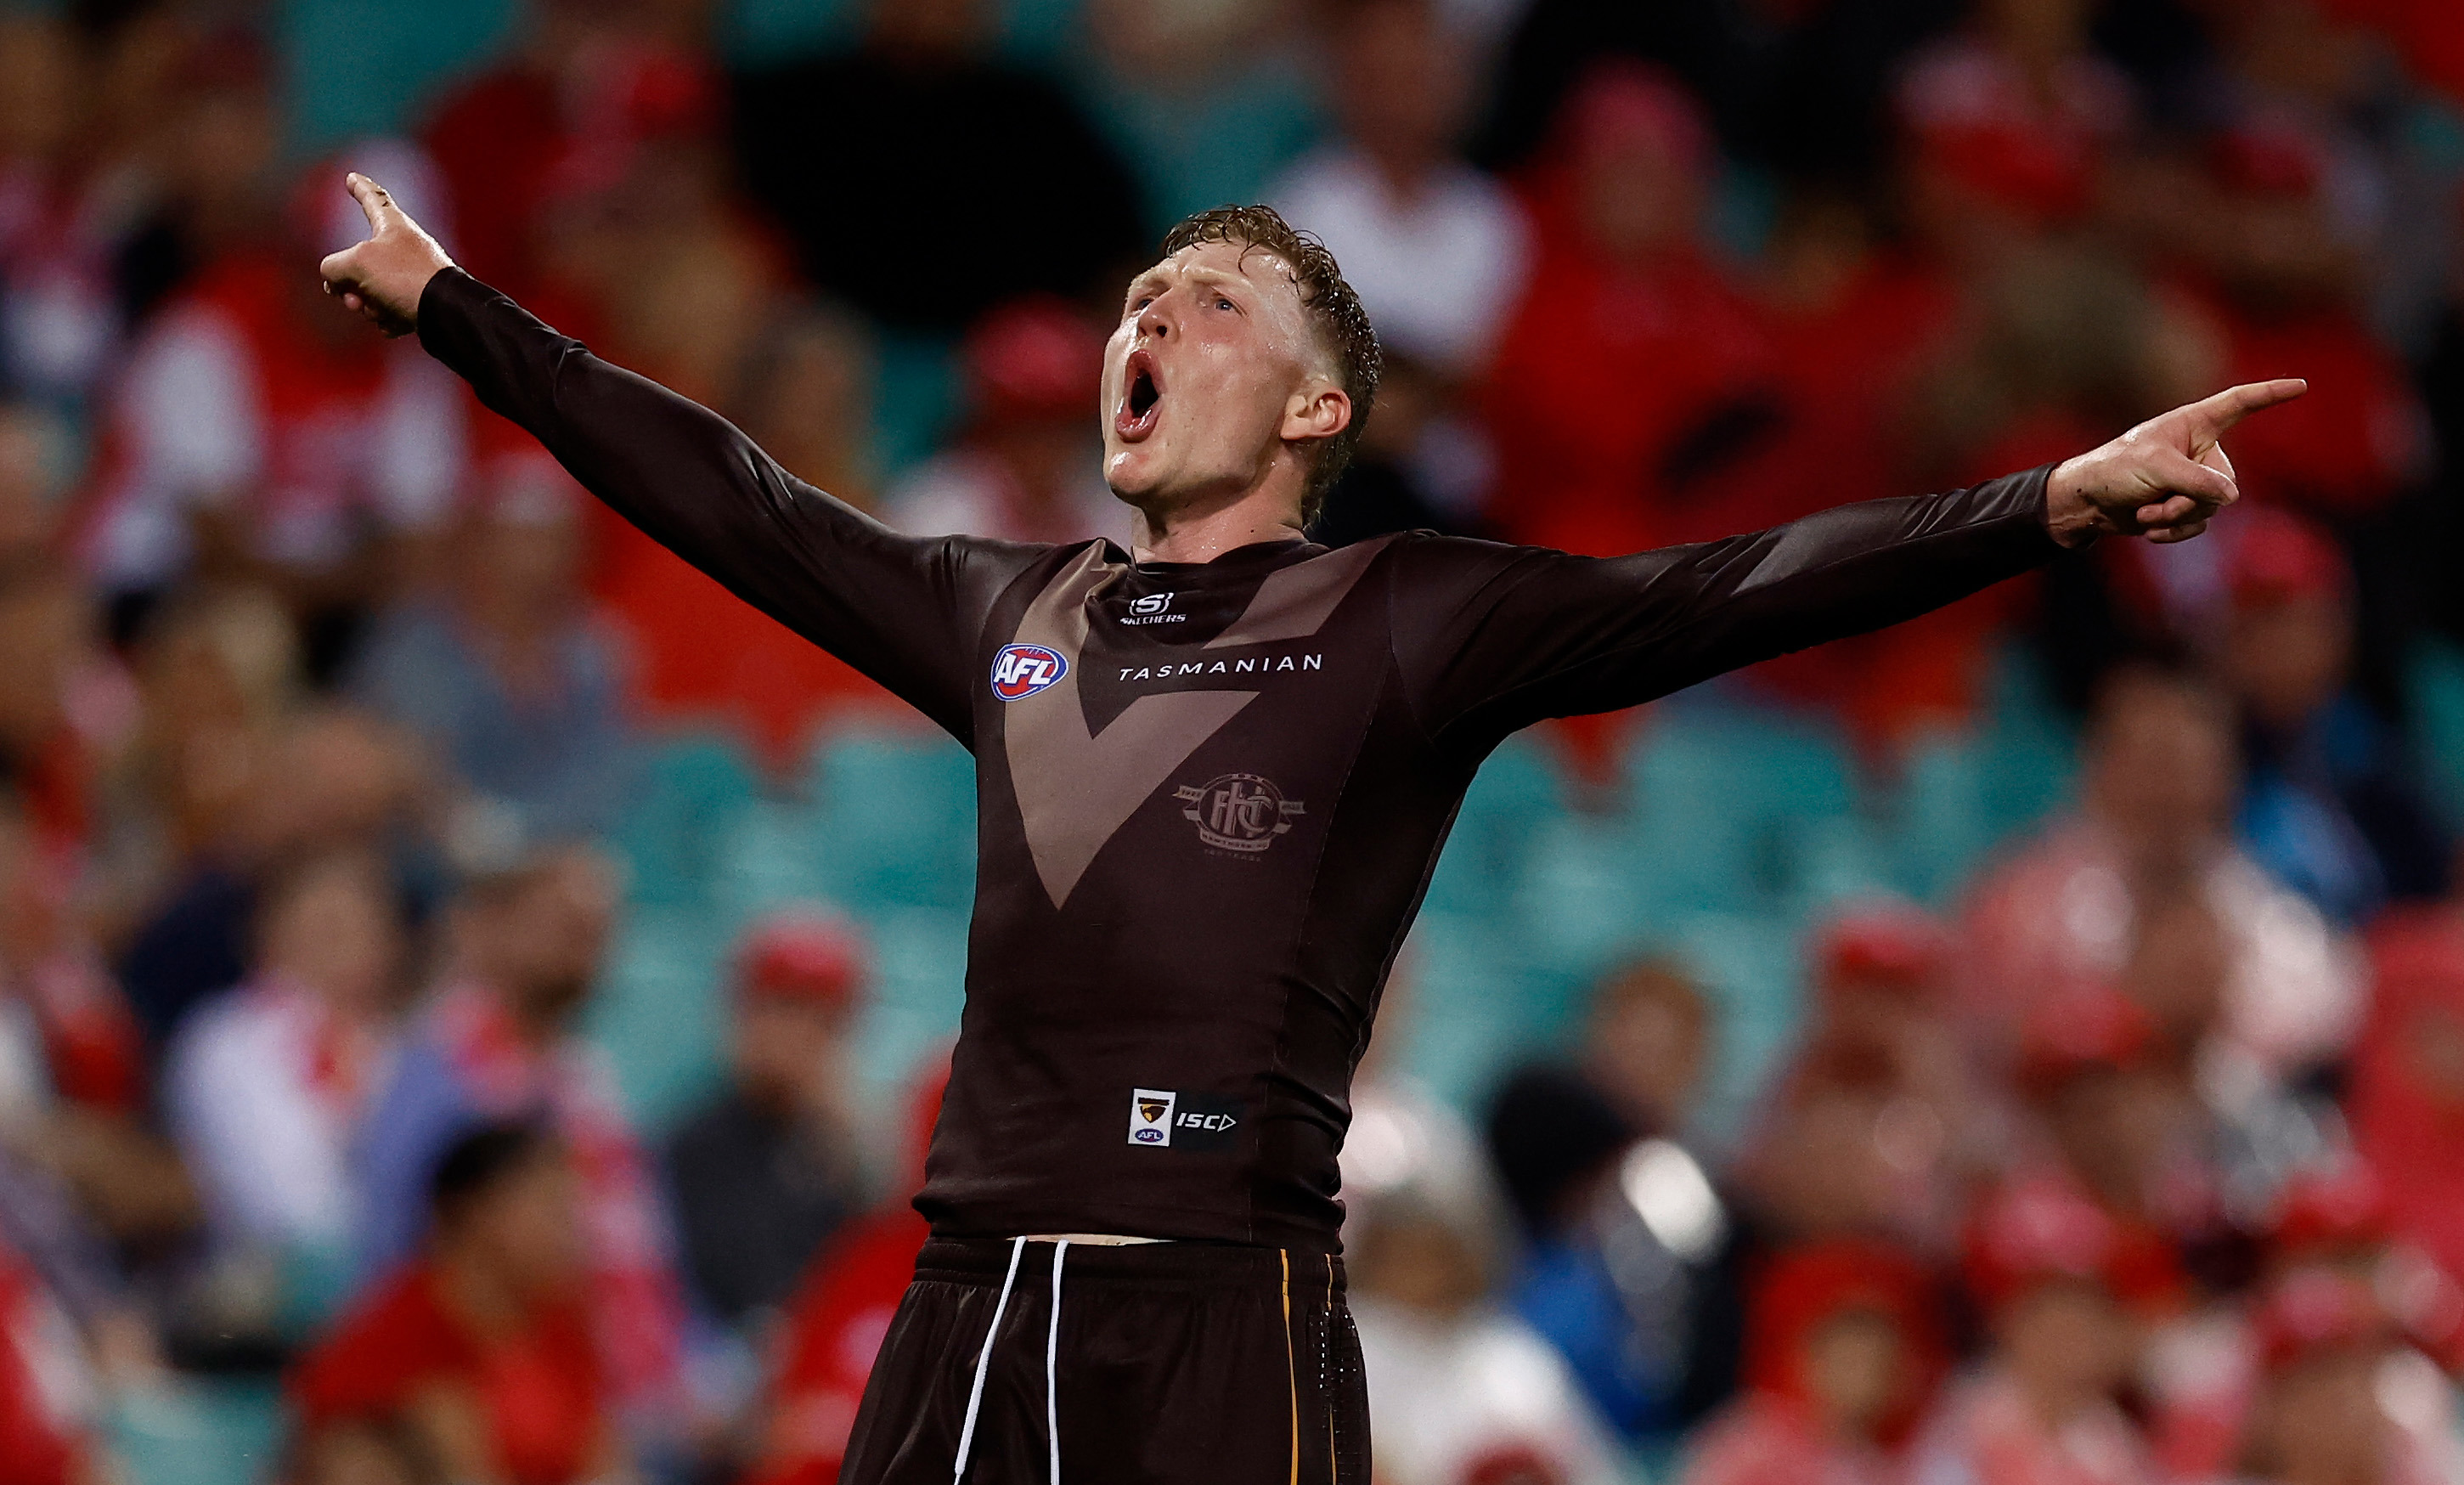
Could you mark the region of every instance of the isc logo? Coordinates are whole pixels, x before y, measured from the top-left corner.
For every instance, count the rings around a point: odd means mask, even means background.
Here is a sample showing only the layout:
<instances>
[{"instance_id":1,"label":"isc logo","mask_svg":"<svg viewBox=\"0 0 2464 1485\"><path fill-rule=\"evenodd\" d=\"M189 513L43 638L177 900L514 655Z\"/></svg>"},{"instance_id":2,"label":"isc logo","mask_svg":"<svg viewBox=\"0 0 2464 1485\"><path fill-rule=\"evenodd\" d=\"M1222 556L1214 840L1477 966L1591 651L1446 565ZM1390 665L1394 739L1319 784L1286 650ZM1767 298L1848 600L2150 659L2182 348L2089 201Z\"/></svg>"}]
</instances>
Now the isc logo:
<instances>
[{"instance_id":1,"label":"isc logo","mask_svg":"<svg viewBox=\"0 0 2464 1485\"><path fill-rule=\"evenodd\" d=\"M1059 681L1067 672L1067 660L1056 651L1039 645L1012 644L1003 647L995 657L990 676L991 689L1003 701L1015 701L1036 694Z\"/></svg>"}]
</instances>

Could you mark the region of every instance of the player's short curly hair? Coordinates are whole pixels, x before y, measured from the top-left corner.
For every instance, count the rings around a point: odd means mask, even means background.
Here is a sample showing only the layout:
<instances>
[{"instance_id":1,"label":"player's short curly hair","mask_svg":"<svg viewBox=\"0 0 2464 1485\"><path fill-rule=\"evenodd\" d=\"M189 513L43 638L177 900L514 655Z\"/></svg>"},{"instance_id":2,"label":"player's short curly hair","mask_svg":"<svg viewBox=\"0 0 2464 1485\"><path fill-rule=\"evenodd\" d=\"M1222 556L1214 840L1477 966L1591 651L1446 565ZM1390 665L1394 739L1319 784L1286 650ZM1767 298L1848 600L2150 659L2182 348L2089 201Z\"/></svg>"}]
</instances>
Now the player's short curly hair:
<instances>
[{"instance_id":1,"label":"player's short curly hair","mask_svg":"<svg viewBox=\"0 0 2464 1485\"><path fill-rule=\"evenodd\" d=\"M1186 217L1168 232L1160 247L1165 258L1200 242L1228 241L1275 255L1291 268L1305 309L1336 364L1337 383L1351 399L1352 416L1346 430L1322 443L1303 495L1303 521L1314 521L1329 492L1353 455L1371 412L1382 369L1382 352L1375 331L1355 292L1345 280L1331 253L1312 234L1291 227L1274 209L1262 205L1221 207Z\"/></svg>"}]
</instances>

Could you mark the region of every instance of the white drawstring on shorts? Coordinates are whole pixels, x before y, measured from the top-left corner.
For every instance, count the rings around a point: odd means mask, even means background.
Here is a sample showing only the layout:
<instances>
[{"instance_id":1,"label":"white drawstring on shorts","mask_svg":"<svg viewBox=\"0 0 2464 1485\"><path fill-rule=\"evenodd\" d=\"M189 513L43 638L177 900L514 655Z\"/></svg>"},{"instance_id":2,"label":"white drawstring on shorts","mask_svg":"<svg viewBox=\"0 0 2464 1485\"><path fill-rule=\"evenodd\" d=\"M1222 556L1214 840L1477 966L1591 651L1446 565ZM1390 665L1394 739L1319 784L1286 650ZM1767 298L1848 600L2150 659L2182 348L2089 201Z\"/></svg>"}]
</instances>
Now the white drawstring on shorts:
<instances>
[{"instance_id":1,"label":"white drawstring on shorts","mask_svg":"<svg viewBox=\"0 0 2464 1485\"><path fill-rule=\"evenodd\" d=\"M1018 1272L1026 1239L1023 1235L1013 1240L1012 1254L992 1319L978 1361L963 1422L954 1473L954 1485L961 1485L970 1455L992 1348Z\"/></svg>"},{"instance_id":2,"label":"white drawstring on shorts","mask_svg":"<svg viewBox=\"0 0 2464 1485\"><path fill-rule=\"evenodd\" d=\"M989 1365L989 1358L1010 1297L1028 1238L1023 1235L1013 1239L1011 1257L976 1367L965 1413L954 1471L954 1485L961 1485L970 1457ZM1057 1413L1057 1346L1063 1265L1069 1239L1056 1239L1051 1275L1051 1295L1045 1361L1046 1410L1050 1485L1059 1485L1060 1474Z\"/></svg>"},{"instance_id":3,"label":"white drawstring on shorts","mask_svg":"<svg viewBox=\"0 0 2464 1485\"><path fill-rule=\"evenodd\" d=\"M1046 1404L1049 1454L1049 1485L1060 1485L1060 1453L1058 1438L1056 1371L1057 1365L1057 1342L1064 1256L1069 1245L1069 1239L1062 1238L1056 1242L1052 1263L1050 1307L1045 1363L1047 1395Z\"/></svg>"}]
</instances>

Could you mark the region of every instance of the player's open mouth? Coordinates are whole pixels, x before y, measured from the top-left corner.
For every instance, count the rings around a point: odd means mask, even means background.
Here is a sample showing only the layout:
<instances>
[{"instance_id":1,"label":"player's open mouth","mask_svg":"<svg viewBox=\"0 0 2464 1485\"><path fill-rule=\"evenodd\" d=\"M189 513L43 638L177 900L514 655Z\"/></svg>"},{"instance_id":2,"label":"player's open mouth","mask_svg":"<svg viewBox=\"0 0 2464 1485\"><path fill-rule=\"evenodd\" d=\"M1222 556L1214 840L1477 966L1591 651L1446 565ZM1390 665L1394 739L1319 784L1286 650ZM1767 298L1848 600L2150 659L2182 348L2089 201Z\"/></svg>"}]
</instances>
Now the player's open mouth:
<instances>
[{"instance_id":1,"label":"player's open mouth","mask_svg":"<svg viewBox=\"0 0 2464 1485\"><path fill-rule=\"evenodd\" d=\"M1159 406L1163 392L1159 372L1150 352L1139 350L1130 357L1125 368L1125 391L1115 417L1116 433L1126 441L1140 441L1153 432L1159 418Z\"/></svg>"}]
</instances>

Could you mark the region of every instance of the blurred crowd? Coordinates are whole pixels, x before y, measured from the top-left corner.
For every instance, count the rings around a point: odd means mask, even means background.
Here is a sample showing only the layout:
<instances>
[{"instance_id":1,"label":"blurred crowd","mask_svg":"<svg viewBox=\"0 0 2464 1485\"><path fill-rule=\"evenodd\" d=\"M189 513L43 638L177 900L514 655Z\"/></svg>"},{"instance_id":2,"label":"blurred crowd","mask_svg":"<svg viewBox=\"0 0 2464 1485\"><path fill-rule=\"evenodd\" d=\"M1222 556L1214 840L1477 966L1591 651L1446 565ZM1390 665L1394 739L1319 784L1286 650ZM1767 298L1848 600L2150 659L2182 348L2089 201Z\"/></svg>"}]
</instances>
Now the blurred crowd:
<instances>
[{"instance_id":1,"label":"blurred crowd","mask_svg":"<svg viewBox=\"0 0 2464 1485\"><path fill-rule=\"evenodd\" d=\"M1379 1485L1843 1485L2464 1484L2464 892L2404 681L2406 657L2464 631L2464 10L2442 0L1074 0L1053 55L1023 61L992 0L856 0L836 45L747 66L712 0L530 0L495 56L434 85L403 132L302 157L286 123L280 7L183 0L75 0L0 14L0 1485L154 1485L110 1426L123 1400L203 1377L279 1386L281 1438L248 1473L304 1485L827 1482L923 1229L907 1206L939 1098L929 1065L899 1110L859 1108L848 1040L877 972L863 926L818 902L750 922L714 985L731 1029L718 1091L673 1128L642 1128L582 1023L627 903L618 831L663 735L717 724L776 764L833 727L898 724L898 705L618 522L409 343L384 343L319 293L314 260L360 235L341 170L374 174L472 271L616 360L725 411L798 475L907 530L1047 542L1129 534L1097 477L1093 385L1119 286L1184 211L1264 198L1331 246L1380 328L1389 359L1375 415L1316 533L1331 544L1419 526L1606 555L2056 460L2230 381L2301 374L2312 391L2231 440L2245 507L2190 545L2109 544L1900 629L1770 662L1731 684L1757 705L1817 720L1885 774L1923 738L1974 724L1996 659L2025 655L2079 724L2076 799L1944 903L1847 902L1803 946L1809 1006L1740 1129L1701 1118L1722 1020L1687 964L1645 957L1600 981L1574 1042L1455 1109L1373 1051L1345 1156L1348 1262L1375 1403ZM1548 741L1575 778L1601 778L1649 717L1563 725ZM1414 1014L1410 964L1388 993L1386 1050Z\"/></svg>"}]
</instances>

